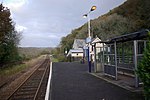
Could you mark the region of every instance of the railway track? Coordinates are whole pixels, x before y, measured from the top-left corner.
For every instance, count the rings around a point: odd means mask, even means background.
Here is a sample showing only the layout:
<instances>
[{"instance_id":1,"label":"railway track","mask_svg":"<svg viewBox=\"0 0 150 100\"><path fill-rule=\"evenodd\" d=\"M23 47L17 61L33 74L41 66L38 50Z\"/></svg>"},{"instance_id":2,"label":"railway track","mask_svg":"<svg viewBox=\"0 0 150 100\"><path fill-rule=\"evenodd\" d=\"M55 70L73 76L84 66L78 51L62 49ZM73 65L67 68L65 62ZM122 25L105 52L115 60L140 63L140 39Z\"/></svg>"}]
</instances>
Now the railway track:
<instances>
[{"instance_id":1,"label":"railway track","mask_svg":"<svg viewBox=\"0 0 150 100\"><path fill-rule=\"evenodd\" d=\"M50 60L48 56L47 56L45 60L32 74L33 75L31 75L17 88L8 98L8 100L44 100L45 98L45 96L47 84L49 74L50 66L49 68L50 64Z\"/></svg>"}]
</instances>

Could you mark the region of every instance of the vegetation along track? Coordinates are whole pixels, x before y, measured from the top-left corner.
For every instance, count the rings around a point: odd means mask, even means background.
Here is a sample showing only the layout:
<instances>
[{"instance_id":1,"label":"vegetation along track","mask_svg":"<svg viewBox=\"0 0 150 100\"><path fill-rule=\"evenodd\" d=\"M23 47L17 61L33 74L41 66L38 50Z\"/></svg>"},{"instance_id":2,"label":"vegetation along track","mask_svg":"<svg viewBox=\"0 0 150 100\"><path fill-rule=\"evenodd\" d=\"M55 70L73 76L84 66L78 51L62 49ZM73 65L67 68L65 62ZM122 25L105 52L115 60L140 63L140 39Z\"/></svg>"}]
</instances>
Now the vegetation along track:
<instances>
[{"instance_id":1,"label":"vegetation along track","mask_svg":"<svg viewBox=\"0 0 150 100\"><path fill-rule=\"evenodd\" d=\"M23 82L23 84L18 87L10 97L8 97L8 100L44 100L45 98L45 96L47 84L49 74L50 66L49 68L50 62L50 60L48 56L47 56L45 60L37 69L28 79Z\"/></svg>"}]
</instances>

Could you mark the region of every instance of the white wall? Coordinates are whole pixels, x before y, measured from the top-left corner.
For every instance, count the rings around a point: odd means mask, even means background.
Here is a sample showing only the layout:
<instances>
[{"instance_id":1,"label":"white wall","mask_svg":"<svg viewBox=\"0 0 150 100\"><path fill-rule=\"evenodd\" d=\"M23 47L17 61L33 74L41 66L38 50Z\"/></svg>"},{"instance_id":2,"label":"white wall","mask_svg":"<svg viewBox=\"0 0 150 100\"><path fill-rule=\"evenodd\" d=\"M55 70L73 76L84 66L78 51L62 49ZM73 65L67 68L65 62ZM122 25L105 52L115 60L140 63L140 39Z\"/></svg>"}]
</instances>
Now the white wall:
<instances>
[{"instance_id":1,"label":"white wall","mask_svg":"<svg viewBox=\"0 0 150 100\"><path fill-rule=\"evenodd\" d=\"M83 53L73 53L72 52L71 57L83 57Z\"/></svg>"}]
</instances>

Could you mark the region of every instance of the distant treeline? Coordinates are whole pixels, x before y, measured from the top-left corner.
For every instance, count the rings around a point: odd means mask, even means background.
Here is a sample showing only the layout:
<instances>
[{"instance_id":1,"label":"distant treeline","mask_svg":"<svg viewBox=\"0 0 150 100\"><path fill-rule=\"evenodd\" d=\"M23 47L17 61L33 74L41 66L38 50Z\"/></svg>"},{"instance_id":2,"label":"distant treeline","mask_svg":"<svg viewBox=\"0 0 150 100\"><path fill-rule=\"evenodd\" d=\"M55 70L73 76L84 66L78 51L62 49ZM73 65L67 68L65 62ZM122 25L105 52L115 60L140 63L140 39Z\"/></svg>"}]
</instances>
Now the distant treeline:
<instances>
[{"instance_id":1,"label":"distant treeline","mask_svg":"<svg viewBox=\"0 0 150 100\"><path fill-rule=\"evenodd\" d=\"M48 47L50 48L44 48L30 47L19 47L18 50L19 50L19 54L24 60L28 60L39 56L45 54L50 54L52 48Z\"/></svg>"}]
</instances>

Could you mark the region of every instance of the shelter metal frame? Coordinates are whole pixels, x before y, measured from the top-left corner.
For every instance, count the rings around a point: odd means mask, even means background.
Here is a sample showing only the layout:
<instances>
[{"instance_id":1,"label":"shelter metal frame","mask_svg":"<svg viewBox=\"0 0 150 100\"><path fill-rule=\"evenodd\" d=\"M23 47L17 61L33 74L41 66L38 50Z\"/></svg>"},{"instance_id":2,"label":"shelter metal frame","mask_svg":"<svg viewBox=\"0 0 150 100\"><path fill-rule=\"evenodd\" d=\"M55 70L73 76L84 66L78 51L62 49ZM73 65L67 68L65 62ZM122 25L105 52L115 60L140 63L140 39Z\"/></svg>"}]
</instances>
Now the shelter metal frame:
<instances>
[{"instance_id":1,"label":"shelter metal frame","mask_svg":"<svg viewBox=\"0 0 150 100\"><path fill-rule=\"evenodd\" d=\"M122 70L126 71L128 74L128 72L132 72L133 76L135 79L135 87L138 87L140 82L138 77L136 73L137 68L138 64L140 61L143 55L144 48L146 48L146 38L148 35L148 30L144 30L140 31L128 34L113 38L105 42L103 41L97 42L99 43L103 43L103 50L101 52L103 60L102 58L102 60L103 70L102 70L104 74L113 77L116 81L118 78L118 72ZM125 63L125 58L124 47L123 48L124 43L128 43L132 48L132 54L130 59L130 57L126 58L129 59L127 60L132 62L128 63L130 62ZM120 59L118 54L118 50L119 46L117 45L121 45L123 46L119 49L121 50L122 48L122 63L123 61L122 65L119 60ZM96 54L96 51L95 52Z\"/></svg>"}]
</instances>

